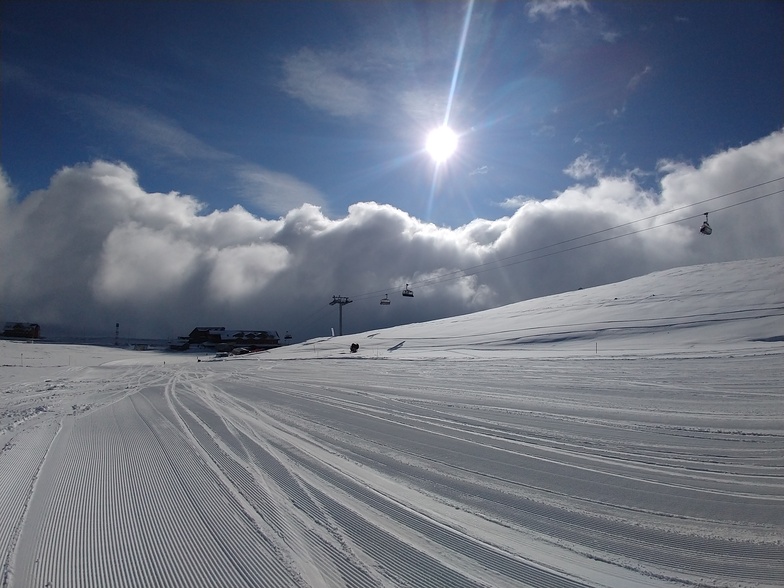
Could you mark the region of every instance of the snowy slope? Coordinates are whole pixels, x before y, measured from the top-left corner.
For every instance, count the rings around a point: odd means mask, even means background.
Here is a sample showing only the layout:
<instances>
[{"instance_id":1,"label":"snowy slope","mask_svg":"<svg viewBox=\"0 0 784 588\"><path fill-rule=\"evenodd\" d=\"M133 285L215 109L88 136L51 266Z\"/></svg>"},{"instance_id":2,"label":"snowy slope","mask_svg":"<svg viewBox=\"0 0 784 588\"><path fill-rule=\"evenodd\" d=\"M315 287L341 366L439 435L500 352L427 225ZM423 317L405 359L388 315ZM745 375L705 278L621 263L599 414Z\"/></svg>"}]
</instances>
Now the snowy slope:
<instances>
[{"instance_id":1,"label":"snowy slope","mask_svg":"<svg viewBox=\"0 0 784 588\"><path fill-rule=\"evenodd\" d=\"M582 354L599 351L604 354L645 353L659 354L672 352L718 350L726 348L765 348L764 343L784 340L784 258L769 258L671 269L613 284L531 300L468 315L329 339L319 339L275 351L276 356L313 355L314 345L321 356L348 348L353 341L360 345L360 354L386 356L393 351L397 357L445 355L495 356L500 353L510 356Z\"/></svg>"},{"instance_id":2,"label":"snowy slope","mask_svg":"<svg viewBox=\"0 0 784 588\"><path fill-rule=\"evenodd\" d=\"M477 314L328 339L231 359L84 346L0 341L0 585L70 587L486 587L783 586L784 582L784 321L784 258L674 269L621 283L524 302Z\"/></svg>"}]
</instances>

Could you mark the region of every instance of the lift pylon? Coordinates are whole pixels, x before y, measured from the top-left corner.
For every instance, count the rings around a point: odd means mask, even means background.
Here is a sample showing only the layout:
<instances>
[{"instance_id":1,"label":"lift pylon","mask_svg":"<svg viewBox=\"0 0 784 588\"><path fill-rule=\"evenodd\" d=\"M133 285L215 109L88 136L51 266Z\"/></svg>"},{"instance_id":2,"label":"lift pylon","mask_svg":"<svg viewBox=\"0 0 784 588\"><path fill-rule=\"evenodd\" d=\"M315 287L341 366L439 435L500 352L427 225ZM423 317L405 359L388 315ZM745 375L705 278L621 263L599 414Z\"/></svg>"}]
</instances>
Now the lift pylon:
<instances>
[{"instance_id":1,"label":"lift pylon","mask_svg":"<svg viewBox=\"0 0 784 588\"><path fill-rule=\"evenodd\" d=\"M339 335L343 336L342 323L343 306L352 302L348 297L336 296L333 295L333 299L330 305L339 304Z\"/></svg>"}]
</instances>

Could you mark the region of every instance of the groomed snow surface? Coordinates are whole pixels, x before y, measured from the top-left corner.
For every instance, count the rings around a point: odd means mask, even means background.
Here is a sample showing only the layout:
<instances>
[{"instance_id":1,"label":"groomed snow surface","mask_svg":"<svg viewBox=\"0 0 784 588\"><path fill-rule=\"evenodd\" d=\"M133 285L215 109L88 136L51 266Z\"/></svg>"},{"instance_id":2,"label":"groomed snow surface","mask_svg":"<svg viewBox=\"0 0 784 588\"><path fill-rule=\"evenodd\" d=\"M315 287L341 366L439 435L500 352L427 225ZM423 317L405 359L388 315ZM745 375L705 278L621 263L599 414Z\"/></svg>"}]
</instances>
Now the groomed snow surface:
<instances>
[{"instance_id":1,"label":"groomed snow surface","mask_svg":"<svg viewBox=\"0 0 784 588\"><path fill-rule=\"evenodd\" d=\"M16 587L371 587L784 586L784 257L674 269L611 285L553 296L467 316L297 344L269 352L224 359L203 352L179 354L60 344L0 341L0 585Z\"/></svg>"}]
</instances>

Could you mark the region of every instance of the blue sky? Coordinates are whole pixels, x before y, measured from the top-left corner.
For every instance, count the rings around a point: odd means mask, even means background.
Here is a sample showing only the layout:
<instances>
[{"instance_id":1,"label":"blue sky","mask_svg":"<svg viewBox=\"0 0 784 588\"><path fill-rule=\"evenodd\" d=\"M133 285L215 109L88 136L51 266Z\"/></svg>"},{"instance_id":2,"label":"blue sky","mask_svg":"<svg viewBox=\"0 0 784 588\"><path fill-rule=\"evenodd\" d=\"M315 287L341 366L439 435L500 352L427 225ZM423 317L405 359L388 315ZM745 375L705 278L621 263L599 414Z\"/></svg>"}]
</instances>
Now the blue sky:
<instances>
[{"instance_id":1,"label":"blue sky","mask_svg":"<svg viewBox=\"0 0 784 588\"><path fill-rule=\"evenodd\" d=\"M199 251L170 260L168 275L178 275L177 297L204 274L223 284L229 257L247 279L228 297L239 306L243 296L282 298L276 311L288 317L315 303L286 307L282 282L298 291L315 287L328 302L333 294L364 295L449 273L781 176L777 155L784 115L783 19L781 3L769 1L591 2L587 0L552 0L547 2L2 2L1 166L5 182L4 220L19 231L82 230L77 212L99 214L109 198L101 190L118 189L111 213L85 229L94 239L72 239L82 265L65 273L84 280L74 298L105 307L106 318L121 310L143 282L140 259L124 257L124 294L106 293L116 277L102 265L112 258L121 237L141 230L125 247L144 252L152 241L140 235L155 231L161 251ZM484 276L453 292L454 302L386 319L384 324L478 309L575 286L521 274L514 288L483 282ZM712 174L703 162L765 141L766 155L758 155L763 168L727 166L737 173L688 191L675 181L683 170ZM589 271L581 283L598 282L687 261L709 259L636 249L641 256L612 263L617 271ZM64 307L43 312L18 280L6 285L0 314L52 316L52 323L74 315ZM423 150L427 133L446 122L460 137L453 157L439 165ZM711 261L780 252L780 241L710 253ZM225 322L205 292L182 323L204 315ZM318 274L303 261L306 251L317 251L334 264L327 276ZM26 246L27 263L44 271L51 261L41 243ZM525 206L537 202L553 215L545 224ZM368 254L361 260L342 260L348 245ZM23 249L23 237L4 237L14 248ZM104 187L71 192L81 181ZM203 225L225 226L206 239ZM195 260L211 256L213 266L200 267ZM226 319L242 322L237 306ZM266 246L261 263L251 249ZM563 267L547 267L546 274L560 275Z\"/></svg>"},{"instance_id":2,"label":"blue sky","mask_svg":"<svg viewBox=\"0 0 784 588\"><path fill-rule=\"evenodd\" d=\"M11 2L3 3L2 166L22 191L44 188L55 169L100 158L130 164L146 189L189 193L212 208L225 209L237 203L267 218L278 217L303 201L312 201L333 216L344 215L350 203L369 200L391 204L423 220L454 227L478 217L495 218L508 213L501 204L514 197L548 198L573 180L562 171L583 154L601 161L606 169L637 169L653 175L659 158L695 159L758 138L782 126L782 12L777 2L475 2L169 2ZM451 104L449 123L460 136L459 152L437 171L423 148L427 131L442 123ZM281 182L286 184L282 194L270 195ZM461 47L467 11L470 17Z\"/></svg>"}]
</instances>

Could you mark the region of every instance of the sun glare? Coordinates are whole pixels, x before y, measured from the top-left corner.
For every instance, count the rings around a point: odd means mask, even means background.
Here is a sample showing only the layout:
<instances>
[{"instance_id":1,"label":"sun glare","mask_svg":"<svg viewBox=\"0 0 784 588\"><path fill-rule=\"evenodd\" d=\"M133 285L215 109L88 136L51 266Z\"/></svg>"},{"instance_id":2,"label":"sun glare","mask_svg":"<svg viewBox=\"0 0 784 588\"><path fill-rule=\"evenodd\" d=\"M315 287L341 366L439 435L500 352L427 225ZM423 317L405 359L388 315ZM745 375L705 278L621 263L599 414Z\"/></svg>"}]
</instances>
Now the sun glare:
<instances>
[{"instance_id":1,"label":"sun glare","mask_svg":"<svg viewBox=\"0 0 784 588\"><path fill-rule=\"evenodd\" d=\"M458 137L448 126L442 126L430 132L427 137L426 146L427 151L436 163L441 163L445 161L455 152L458 142Z\"/></svg>"}]
</instances>

